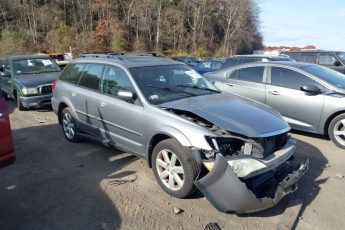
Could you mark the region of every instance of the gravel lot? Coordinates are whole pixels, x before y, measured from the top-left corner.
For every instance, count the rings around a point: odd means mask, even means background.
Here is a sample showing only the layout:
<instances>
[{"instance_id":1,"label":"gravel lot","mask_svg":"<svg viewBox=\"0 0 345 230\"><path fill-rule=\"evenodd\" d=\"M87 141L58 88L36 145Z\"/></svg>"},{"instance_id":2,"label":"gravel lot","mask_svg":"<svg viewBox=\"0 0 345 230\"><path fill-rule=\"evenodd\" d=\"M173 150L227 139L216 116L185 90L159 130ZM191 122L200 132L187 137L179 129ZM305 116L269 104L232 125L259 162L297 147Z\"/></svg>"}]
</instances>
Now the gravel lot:
<instances>
[{"instance_id":1,"label":"gravel lot","mask_svg":"<svg viewBox=\"0 0 345 230\"><path fill-rule=\"evenodd\" d=\"M304 202L296 225L296 229L344 229L345 223L345 178L345 151L338 148L330 141L324 137L298 133L291 134L300 141L296 153L297 158L309 158L312 166L300 183L299 189L294 195L286 197L277 207L262 212L249 215L224 214L219 212L203 197L199 194L183 200L170 197L157 184L151 171L144 160L125 153L104 147L97 143L83 142L76 144L68 143L64 138L56 117L52 111L33 110L20 112L16 109L14 101L9 101L10 116L17 157L16 164L0 170L0 229L60 229L199 229L203 229L207 223L215 222L223 229L275 229L284 215L291 199L302 198ZM184 212L174 215L173 207L183 208Z\"/></svg>"}]
</instances>

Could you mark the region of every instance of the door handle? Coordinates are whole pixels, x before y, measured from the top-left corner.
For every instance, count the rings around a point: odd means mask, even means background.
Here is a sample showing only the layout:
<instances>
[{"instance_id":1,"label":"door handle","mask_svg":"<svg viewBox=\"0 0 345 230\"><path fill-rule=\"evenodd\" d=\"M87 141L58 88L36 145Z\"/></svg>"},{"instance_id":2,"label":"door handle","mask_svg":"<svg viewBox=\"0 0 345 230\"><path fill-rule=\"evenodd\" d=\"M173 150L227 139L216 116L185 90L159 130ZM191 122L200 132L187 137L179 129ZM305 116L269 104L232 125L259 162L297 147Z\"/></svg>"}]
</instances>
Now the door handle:
<instances>
[{"instance_id":1,"label":"door handle","mask_svg":"<svg viewBox=\"0 0 345 230\"><path fill-rule=\"evenodd\" d=\"M4 117L3 116L3 113L0 113L0 118Z\"/></svg>"},{"instance_id":2,"label":"door handle","mask_svg":"<svg viewBox=\"0 0 345 230\"><path fill-rule=\"evenodd\" d=\"M100 104L103 108L104 107L108 104L104 102L100 102Z\"/></svg>"},{"instance_id":3,"label":"door handle","mask_svg":"<svg viewBox=\"0 0 345 230\"><path fill-rule=\"evenodd\" d=\"M75 92L72 92L71 94L73 97L77 95Z\"/></svg>"},{"instance_id":4,"label":"door handle","mask_svg":"<svg viewBox=\"0 0 345 230\"><path fill-rule=\"evenodd\" d=\"M235 86L235 84L231 83L226 83L227 85L231 87Z\"/></svg>"},{"instance_id":5,"label":"door handle","mask_svg":"<svg viewBox=\"0 0 345 230\"><path fill-rule=\"evenodd\" d=\"M279 95L281 94L277 91L269 91L270 94L275 95Z\"/></svg>"}]
</instances>

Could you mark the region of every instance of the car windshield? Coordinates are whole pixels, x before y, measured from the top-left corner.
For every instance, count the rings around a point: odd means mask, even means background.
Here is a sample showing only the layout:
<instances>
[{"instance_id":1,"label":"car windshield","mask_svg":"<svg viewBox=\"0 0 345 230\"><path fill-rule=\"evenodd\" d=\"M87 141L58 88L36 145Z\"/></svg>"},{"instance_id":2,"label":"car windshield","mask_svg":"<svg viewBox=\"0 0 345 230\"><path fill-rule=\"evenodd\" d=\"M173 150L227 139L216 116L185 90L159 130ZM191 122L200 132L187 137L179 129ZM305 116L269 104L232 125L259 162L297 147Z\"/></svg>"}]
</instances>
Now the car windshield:
<instances>
[{"instance_id":1,"label":"car windshield","mask_svg":"<svg viewBox=\"0 0 345 230\"><path fill-rule=\"evenodd\" d=\"M310 65L302 68L309 73L310 73L327 82L330 84L342 89L345 89L345 75L341 73L334 70L330 69L326 67L315 65Z\"/></svg>"},{"instance_id":2,"label":"car windshield","mask_svg":"<svg viewBox=\"0 0 345 230\"><path fill-rule=\"evenodd\" d=\"M151 103L156 105L167 102L185 98L216 93L221 93L218 89L200 75L195 71L187 66L183 65L166 65L164 66L157 66L141 67L131 68L130 72L145 96Z\"/></svg>"},{"instance_id":3,"label":"car windshield","mask_svg":"<svg viewBox=\"0 0 345 230\"><path fill-rule=\"evenodd\" d=\"M51 59L47 58L33 58L31 59L30 59L13 60L13 70L15 74L29 74L34 73L51 72L55 72L60 71L60 69L56 63Z\"/></svg>"},{"instance_id":4,"label":"car windshield","mask_svg":"<svg viewBox=\"0 0 345 230\"><path fill-rule=\"evenodd\" d=\"M337 53L338 59L339 57L344 64L345 64L345 52L339 52Z\"/></svg>"}]
</instances>

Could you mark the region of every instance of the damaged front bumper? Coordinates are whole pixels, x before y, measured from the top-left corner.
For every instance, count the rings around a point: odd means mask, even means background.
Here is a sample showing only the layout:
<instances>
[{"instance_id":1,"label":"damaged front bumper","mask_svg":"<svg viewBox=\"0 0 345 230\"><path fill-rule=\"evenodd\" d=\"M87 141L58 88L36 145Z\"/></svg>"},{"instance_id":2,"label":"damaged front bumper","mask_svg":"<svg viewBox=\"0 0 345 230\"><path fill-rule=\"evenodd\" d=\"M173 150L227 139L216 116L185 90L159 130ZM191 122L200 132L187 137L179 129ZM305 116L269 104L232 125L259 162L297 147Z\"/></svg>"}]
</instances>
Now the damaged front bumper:
<instances>
[{"instance_id":1,"label":"damaged front bumper","mask_svg":"<svg viewBox=\"0 0 345 230\"><path fill-rule=\"evenodd\" d=\"M213 205L214 207L223 212L235 211L237 213L246 213L255 212L272 207L278 203L283 197L297 189L297 183L308 169L309 163L308 159L303 162L297 167L291 167L291 163L287 166L282 166L275 172L271 172L270 176L266 173L256 177L262 177L255 180L241 180L235 173L225 158L218 154L217 154L212 171L199 180L194 182L196 186ZM262 194L255 192L249 188L254 184L259 184L263 177L271 177L266 180L266 191ZM273 178L275 182L271 182Z\"/></svg>"}]
</instances>

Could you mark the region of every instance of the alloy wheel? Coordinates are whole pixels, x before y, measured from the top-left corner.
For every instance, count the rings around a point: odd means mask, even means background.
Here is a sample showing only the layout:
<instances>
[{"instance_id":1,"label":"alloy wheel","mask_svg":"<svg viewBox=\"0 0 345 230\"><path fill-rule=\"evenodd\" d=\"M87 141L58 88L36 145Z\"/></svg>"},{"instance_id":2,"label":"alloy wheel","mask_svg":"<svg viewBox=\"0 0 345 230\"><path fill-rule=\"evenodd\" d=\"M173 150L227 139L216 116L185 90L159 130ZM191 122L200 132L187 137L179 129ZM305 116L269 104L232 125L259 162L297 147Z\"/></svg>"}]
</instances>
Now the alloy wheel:
<instances>
[{"instance_id":1,"label":"alloy wheel","mask_svg":"<svg viewBox=\"0 0 345 230\"><path fill-rule=\"evenodd\" d=\"M176 191L181 189L184 183L185 174L184 171L183 167L179 159L176 154L171 151L170 151L166 149L160 151L157 155L156 162L156 166L159 178L160 178L162 182L167 188L171 190Z\"/></svg>"},{"instance_id":2,"label":"alloy wheel","mask_svg":"<svg viewBox=\"0 0 345 230\"><path fill-rule=\"evenodd\" d=\"M63 129L65 134L68 139L73 139L73 138L75 134L75 126L74 121L72 117L69 113L64 113L63 116Z\"/></svg>"},{"instance_id":3,"label":"alloy wheel","mask_svg":"<svg viewBox=\"0 0 345 230\"><path fill-rule=\"evenodd\" d=\"M342 145L345 146L345 119L343 119L339 121L335 124L333 132L336 140Z\"/></svg>"}]
</instances>

